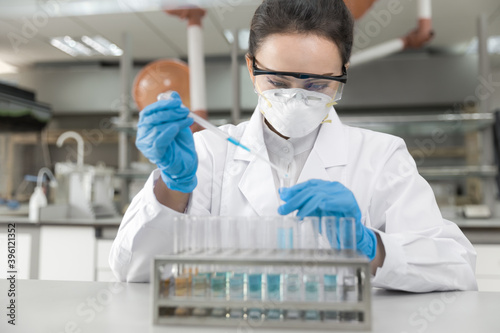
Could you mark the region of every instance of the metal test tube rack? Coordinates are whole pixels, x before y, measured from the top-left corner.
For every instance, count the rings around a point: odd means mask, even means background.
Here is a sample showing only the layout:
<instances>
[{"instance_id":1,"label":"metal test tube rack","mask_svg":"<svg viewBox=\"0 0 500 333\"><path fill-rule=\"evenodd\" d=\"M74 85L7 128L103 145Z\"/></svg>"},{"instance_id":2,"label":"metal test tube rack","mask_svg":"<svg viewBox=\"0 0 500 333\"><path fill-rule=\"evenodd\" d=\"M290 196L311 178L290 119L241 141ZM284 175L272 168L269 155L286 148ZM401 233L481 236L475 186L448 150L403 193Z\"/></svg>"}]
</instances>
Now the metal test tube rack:
<instances>
[{"instance_id":1,"label":"metal test tube rack","mask_svg":"<svg viewBox=\"0 0 500 333\"><path fill-rule=\"evenodd\" d=\"M201 252L185 252L177 254L159 256L153 259L151 288L153 303L152 312L154 325L222 326L237 327L287 328L302 329L371 330L371 291L369 258L357 252L322 249L316 250L292 249L290 250L224 250ZM315 302L301 301L239 300L204 298L191 296L185 297L177 297L170 293L168 297L161 297L162 285L160 267L173 264L177 272L181 272L184 266L203 265L218 265L238 267L249 267L253 266L286 268L294 266L322 268L342 267L355 268L358 282L359 297L357 301L323 301ZM173 315L175 308L209 308L246 309L258 307L264 311L271 309L293 310L306 311L311 310L316 311L357 312L362 320L354 322L348 322L324 320L264 320L257 322L246 317L238 318L225 318L186 316L177 316Z\"/></svg>"}]
</instances>

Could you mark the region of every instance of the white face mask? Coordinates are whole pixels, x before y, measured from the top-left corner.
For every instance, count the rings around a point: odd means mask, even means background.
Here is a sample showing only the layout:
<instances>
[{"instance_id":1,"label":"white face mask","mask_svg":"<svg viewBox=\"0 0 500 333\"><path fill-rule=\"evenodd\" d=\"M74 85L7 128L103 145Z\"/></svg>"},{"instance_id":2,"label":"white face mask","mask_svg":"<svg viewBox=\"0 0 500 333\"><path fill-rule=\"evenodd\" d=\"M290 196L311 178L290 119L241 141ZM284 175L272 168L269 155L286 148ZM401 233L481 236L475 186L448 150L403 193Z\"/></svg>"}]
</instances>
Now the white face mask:
<instances>
[{"instance_id":1,"label":"white face mask","mask_svg":"<svg viewBox=\"0 0 500 333\"><path fill-rule=\"evenodd\" d=\"M325 122L331 122L327 118L332 106L336 103L327 95L320 93L297 88L288 88L286 89L277 89L267 90L259 94L259 99L258 108L272 127L282 135L287 137L294 138L302 137L312 132L321 124Z\"/></svg>"}]
</instances>

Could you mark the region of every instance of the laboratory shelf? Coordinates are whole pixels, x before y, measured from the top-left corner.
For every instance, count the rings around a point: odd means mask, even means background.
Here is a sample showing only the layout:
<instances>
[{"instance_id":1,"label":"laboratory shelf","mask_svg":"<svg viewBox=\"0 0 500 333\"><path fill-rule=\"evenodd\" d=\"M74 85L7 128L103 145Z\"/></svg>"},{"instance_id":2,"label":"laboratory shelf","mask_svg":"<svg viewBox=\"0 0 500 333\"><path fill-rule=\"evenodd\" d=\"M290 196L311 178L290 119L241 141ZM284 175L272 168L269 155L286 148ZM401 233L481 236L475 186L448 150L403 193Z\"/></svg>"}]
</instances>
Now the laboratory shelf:
<instances>
[{"instance_id":1,"label":"laboratory shelf","mask_svg":"<svg viewBox=\"0 0 500 333\"><path fill-rule=\"evenodd\" d=\"M137 130L137 121L123 122L118 119L120 118L111 118L111 123L116 131L123 132L125 132L129 134L135 134Z\"/></svg>"},{"instance_id":2,"label":"laboratory shelf","mask_svg":"<svg viewBox=\"0 0 500 333\"><path fill-rule=\"evenodd\" d=\"M135 135L137 131L137 129L138 121L123 122L118 119L120 118L113 118L112 117L111 122L115 130L119 132L127 132L128 134ZM225 118L214 118L210 117L209 122L216 126L220 126L224 125L229 124L229 120Z\"/></svg>"},{"instance_id":3,"label":"laboratory shelf","mask_svg":"<svg viewBox=\"0 0 500 333\"><path fill-rule=\"evenodd\" d=\"M120 170L116 172L115 176L120 178L127 179L146 179L150 176L151 172L147 172L134 170Z\"/></svg>"},{"instance_id":4,"label":"laboratory shelf","mask_svg":"<svg viewBox=\"0 0 500 333\"><path fill-rule=\"evenodd\" d=\"M435 135L437 129L441 133L463 133L482 130L491 126L494 122L494 113L442 113L440 114L416 115L383 115L375 116L371 115L349 116L340 116L341 121L345 124L349 125L401 136L414 135Z\"/></svg>"},{"instance_id":5,"label":"laboratory shelf","mask_svg":"<svg viewBox=\"0 0 500 333\"><path fill-rule=\"evenodd\" d=\"M496 177L498 173L498 167L493 165L488 165L484 166L467 166L455 167L449 166L431 167L427 167L419 168L418 170L420 174L423 177L429 180L438 180L459 178L468 177L472 177L489 178Z\"/></svg>"}]
</instances>

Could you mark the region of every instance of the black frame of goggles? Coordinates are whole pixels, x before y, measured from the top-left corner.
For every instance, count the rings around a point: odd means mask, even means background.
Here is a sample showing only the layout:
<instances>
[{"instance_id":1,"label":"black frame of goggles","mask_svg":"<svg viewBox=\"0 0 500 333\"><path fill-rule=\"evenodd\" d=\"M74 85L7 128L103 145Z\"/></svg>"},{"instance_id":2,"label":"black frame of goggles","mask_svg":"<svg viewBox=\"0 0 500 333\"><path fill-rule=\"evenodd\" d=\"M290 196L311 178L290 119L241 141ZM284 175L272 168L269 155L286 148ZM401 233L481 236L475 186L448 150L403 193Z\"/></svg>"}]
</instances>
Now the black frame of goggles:
<instances>
[{"instance_id":1,"label":"black frame of goggles","mask_svg":"<svg viewBox=\"0 0 500 333\"><path fill-rule=\"evenodd\" d=\"M347 82L347 70L344 64L342 67L343 74L338 76L332 76L313 74L293 72L289 72L271 71L260 69L256 67L255 57L252 57L252 67L254 76L261 75L270 75L285 76L289 76L294 77L300 79L322 79L331 80L346 84Z\"/></svg>"}]
</instances>

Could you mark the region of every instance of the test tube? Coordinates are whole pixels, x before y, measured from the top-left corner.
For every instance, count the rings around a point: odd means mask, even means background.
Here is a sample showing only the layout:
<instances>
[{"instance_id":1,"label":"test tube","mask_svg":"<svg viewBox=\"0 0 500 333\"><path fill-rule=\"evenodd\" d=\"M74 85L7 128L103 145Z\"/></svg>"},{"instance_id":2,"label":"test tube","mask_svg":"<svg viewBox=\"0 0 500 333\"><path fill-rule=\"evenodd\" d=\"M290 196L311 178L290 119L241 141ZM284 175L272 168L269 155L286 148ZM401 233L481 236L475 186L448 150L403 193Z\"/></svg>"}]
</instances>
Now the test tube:
<instances>
[{"instance_id":1,"label":"test tube","mask_svg":"<svg viewBox=\"0 0 500 333\"><path fill-rule=\"evenodd\" d=\"M186 232L188 217L186 216L179 216L174 218L175 228L174 248L175 253L182 253L186 251L189 247L186 240L187 230ZM189 277L186 273L187 271L185 265L178 265L174 270L174 295L177 297L187 297L189 288L188 287L188 283Z\"/></svg>"},{"instance_id":2,"label":"test tube","mask_svg":"<svg viewBox=\"0 0 500 333\"><path fill-rule=\"evenodd\" d=\"M263 255L265 247L265 241L266 225L269 219L258 217L249 217L247 218L249 237L251 246L258 255ZM257 266L251 266L248 271L248 281L246 291L246 296L249 303L258 303L262 302L264 293L263 284L263 267ZM263 312L261 308L257 307L249 307L247 313L249 321L261 321L263 317Z\"/></svg>"},{"instance_id":3,"label":"test tube","mask_svg":"<svg viewBox=\"0 0 500 333\"><path fill-rule=\"evenodd\" d=\"M233 250L236 255L242 255L243 250L248 246L248 230L248 224L246 219L242 217L235 217L232 221L230 236L233 240ZM229 298L232 300L243 300L245 295L245 286L247 278L245 267L234 266L229 277ZM242 308L232 308L229 313L230 318L236 318L236 319L244 317L244 312Z\"/></svg>"},{"instance_id":4,"label":"test tube","mask_svg":"<svg viewBox=\"0 0 500 333\"><path fill-rule=\"evenodd\" d=\"M349 255L356 252L356 225L354 217L341 217L339 220L339 234L340 250ZM341 282L341 296L343 301L350 302L358 302L358 289L356 272L354 268L348 267L344 267L339 270L339 275ZM344 311L339 313L339 320L344 321L358 321L358 312Z\"/></svg>"},{"instance_id":5,"label":"test tube","mask_svg":"<svg viewBox=\"0 0 500 333\"><path fill-rule=\"evenodd\" d=\"M184 253L189 251L188 227L189 223L189 216L185 215L182 215L175 218L175 242L174 246L176 249L176 253ZM178 265L174 279L174 296L178 298L187 298L190 293L190 277L188 273L188 265ZM187 316L189 312L189 309L184 307L176 307L174 314L177 316Z\"/></svg>"},{"instance_id":6,"label":"test tube","mask_svg":"<svg viewBox=\"0 0 500 333\"><path fill-rule=\"evenodd\" d=\"M333 216L324 216L321 220L322 229L323 233L326 237L331 248L336 250L340 250L340 245L338 237L338 221L337 217ZM324 283L324 297L325 301L330 302L336 302L339 300L337 291L337 270L333 267L331 268L326 268L323 270L324 276L323 275ZM337 312L332 313L326 311L325 316L327 318L337 318Z\"/></svg>"},{"instance_id":7,"label":"test tube","mask_svg":"<svg viewBox=\"0 0 500 333\"><path fill-rule=\"evenodd\" d=\"M219 256L223 254L222 241L223 232L222 231L222 219L218 216L211 216L208 220L208 234L210 234L208 246L209 246L209 254L215 255ZM210 281L210 298L216 300L226 299L226 273L221 265L213 265L212 268L213 273L211 274ZM212 316L217 317L222 317L226 316L226 308L214 308L212 311Z\"/></svg>"},{"instance_id":8,"label":"test tube","mask_svg":"<svg viewBox=\"0 0 500 333\"><path fill-rule=\"evenodd\" d=\"M267 268L266 280L266 294L267 300L274 302L281 302L283 299L283 269L281 268L271 266ZM286 242L287 238L281 239L280 231L282 226L282 217L276 216L277 217L268 218L266 226L266 248L271 252L276 253L276 250L279 249L282 241ZM280 308L276 308L267 310L266 318L272 320L278 320L282 318L283 312Z\"/></svg>"},{"instance_id":9,"label":"test tube","mask_svg":"<svg viewBox=\"0 0 500 333\"><path fill-rule=\"evenodd\" d=\"M325 247L337 250L341 249L338 237L338 219L334 216L323 216L321 219L322 238L326 240ZM323 275L323 297L326 302L338 302L339 300L337 284L337 269L334 267L330 267L322 269ZM331 321L338 321L338 311L324 311L324 320Z\"/></svg>"},{"instance_id":10,"label":"test tube","mask_svg":"<svg viewBox=\"0 0 500 333\"><path fill-rule=\"evenodd\" d=\"M165 266L159 266L158 268L160 279L160 291L159 289L160 294L160 298L168 298L170 295L171 278L172 278L171 272L171 268L170 271L168 265L163 265Z\"/></svg>"},{"instance_id":11,"label":"test tube","mask_svg":"<svg viewBox=\"0 0 500 333\"><path fill-rule=\"evenodd\" d=\"M192 217L193 220L191 224L191 230L192 252L201 255L205 255L208 249L208 245L206 236L208 227L208 217ZM211 274L210 267L206 265L197 265L193 274L191 287L192 293L192 297L204 299L208 297L210 286L210 280ZM205 308L195 308L193 310L193 316L206 316L209 311Z\"/></svg>"},{"instance_id":12,"label":"test tube","mask_svg":"<svg viewBox=\"0 0 500 333\"><path fill-rule=\"evenodd\" d=\"M299 245L298 237L298 218L291 216L287 216L282 219L281 226L278 235L280 248L292 250ZM284 299L288 301L300 301L301 297L301 278L302 276L300 268L292 266L287 268L286 274L284 274ZM287 309L285 316L288 319L299 319L300 315L300 310Z\"/></svg>"},{"instance_id":13,"label":"test tube","mask_svg":"<svg viewBox=\"0 0 500 333\"><path fill-rule=\"evenodd\" d=\"M312 253L316 253L316 251L319 247L319 231L320 221L318 217L305 217L300 225L301 248L304 249L312 250ZM310 302L318 302L320 299L320 293L319 293L321 282L321 276L317 267L304 267L303 279L304 289L304 300ZM305 320L320 320L320 312L316 310L307 310L305 313Z\"/></svg>"}]
</instances>

